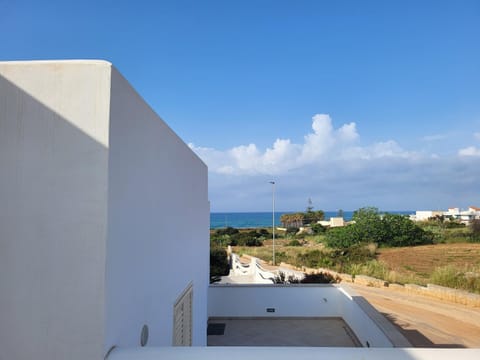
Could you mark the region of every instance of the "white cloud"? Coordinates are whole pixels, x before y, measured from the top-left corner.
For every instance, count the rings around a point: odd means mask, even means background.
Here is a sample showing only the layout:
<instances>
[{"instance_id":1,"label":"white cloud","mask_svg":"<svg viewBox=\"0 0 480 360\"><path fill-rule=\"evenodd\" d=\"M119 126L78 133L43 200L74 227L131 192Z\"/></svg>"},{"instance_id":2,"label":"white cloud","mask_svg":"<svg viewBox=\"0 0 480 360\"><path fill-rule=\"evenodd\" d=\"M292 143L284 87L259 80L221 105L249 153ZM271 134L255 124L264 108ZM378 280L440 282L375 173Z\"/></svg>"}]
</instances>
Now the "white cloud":
<instances>
[{"instance_id":1,"label":"white cloud","mask_svg":"<svg viewBox=\"0 0 480 360\"><path fill-rule=\"evenodd\" d=\"M356 129L356 124L352 122L353 123L345 124L338 130L339 136L340 139L347 142L356 140L359 136Z\"/></svg>"},{"instance_id":2,"label":"white cloud","mask_svg":"<svg viewBox=\"0 0 480 360\"><path fill-rule=\"evenodd\" d=\"M480 132L476 132L473 134L475 139L480 140Z\"/></svg>"},{"instance_id":3,"label":"white cloud","mask_svg":"<svg viewBox=\"0 0 480 360\"><path fill-rule=\"evenodd\" d=\"M312 117L312 132L304 136L304 143L296 144L289 139L276 139L272 146L262 151L254 144L236 146L225 151L220 151L209 148L204 148L189 144L192 149L205 161L213 173L237 175L273 175L284 174L292 170L314 165L321 166L344 160L368 160L389 157L407 158L415 155L404 150L393 140L375 143L367 146L360 147L357 143L360 137L354 122L342 125L338 128L334 128L331 117L327 114L317 114Z\"/></svg>"},{"instance_id":4,"label":"white cloud","mask_svg":"<svg viewBox=\"0 0 480 360\"><path fill-rule=\"evenodd\" d=\"M374 205L386 210L426 208L443 208L452 204L467 205L478 196L478 179L480 175L480 147L471 146L461 149L453 156L407 150L393 139L363 144L355 123L348 123L336 127L328 114L317 114L312 119L311 131L303 137L303 141L296 143L287 138L278 138L265 150L252 143L223 150L189 145L209 166L210 199L213 211L266 211L271 205L271 194L268 182L273 177L278 184L276 201L279 210L301 210L306 204L306 200L311 197L317 209L332 210L340 208L353 209L368 205Z\"/></svg>"},{"instance_id":5,"label":"white cloud","mask_svg":"<svg viewBox=\"0 0 480 360\"><path fill-rule=\"evenodd\" d=\"M478 148L474 146L470 146L459 150L458 153L459 156L467 157L474 156L474 157L479 156L480 158L480 148Z\"/></svg>"}]
</instances>

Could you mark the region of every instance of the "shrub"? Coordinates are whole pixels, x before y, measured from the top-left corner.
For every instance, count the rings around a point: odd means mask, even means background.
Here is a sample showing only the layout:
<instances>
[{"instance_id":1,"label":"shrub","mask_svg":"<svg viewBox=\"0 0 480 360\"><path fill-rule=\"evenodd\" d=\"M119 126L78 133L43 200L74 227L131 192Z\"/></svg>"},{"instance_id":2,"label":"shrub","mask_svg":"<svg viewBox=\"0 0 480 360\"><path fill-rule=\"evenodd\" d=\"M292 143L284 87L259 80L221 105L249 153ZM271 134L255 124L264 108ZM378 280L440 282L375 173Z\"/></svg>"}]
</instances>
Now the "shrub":
<instances>
[{"instance_id":1,"label":"shrub","mask_svg":"<svg viewBox=\"0 0 480 360\"><path fill-rule=\"evenodd\" d=\"M436 268L432 273L430 277L430 281L434 284L447 287L461 289L472 292L480 293L480 274L477 269L472 269L475 271L467 271L467 269L462 271L451 265L440 267Z\"/></svg>"},{"instance_id":2,"label":"shrub","mask_svg":"<svg viewBox=\"0 0 480 360\"><path fill-rule=\"evenodd\" d=\"M288 243L288 246L302 246L302 244L296 239L292 240Z\"/></svg>"},{"instance_id":3,"label":"shrub","mask_svg":"<svg viewBox=\"0 0 480 360\"><path fill-rule=\"evenodd\" d=\"M349 265L363 263L372 259L373 257L368 247L358 245L343 249L338 249L331 251L327 251L313 250L298 254L296 258L296 266L304 266L314 268L324 267L333 268L339 271L344 271Z\"/></svg>"},{"instance_id":4,"label":"shrub","mask_svg":"<svg viewBox=\"0 0 480 360\"><path fill-rule=\"evenodd\" d=\"M290 235L291 236L296 234L299 230L299 228L297 227L287 227L286 231L286 235Z\"/></svg>"},{"instance_id":5,"label":"shrub","mask_svg":"<svg viewBox=\"0 0 480 360\"><path fill-rule=\"evenodd\" d=\"M235 228L231 227L227 227L223 229L217 229L215 232L216 235L231 235L238 234L239 232L239 230Z\"/></svg>"},{"instance_id":6,"label":"shrub","mask_svg":"<svg viewBox=\"0 0 480 360\"><path fill-rule=\"evenodd\" d=\"M334 266L334 262L331 258L328 253L318 250L309 251L304 253L297 254L296 261L297 265L309 267L313 268Z\"/></svg>"},{"instance_id":7,"label":"shrub","mask_svg":"<svg viewBox=\"0 0 480 360\"><path fill-rule=\"evenodd\" d=\"M292 275L287 275L283 272L280 271L278 275L275 276L274 282L277 284L287 284L310 283L319 283L324 284L335 283L339 282L339 279L334 277L330 274L326 273L310 274L306 274L302 280L299 280Z\"/></svg>"},{"instance_id":8,"label":"shrub","mask_svg":"<svg viewBox=\"0 0 480 360\"><path fill-rule=\"evenodd\" d=\"M221 276L228 275L230 267L228 262L227 253L225 249L218 247L214 247L210 249L210 282L214 282L216 280Z\"/></svg>"},{"instance_id":9,"label":"shrub","mask_svg":"<svg viewBox=\"0 0 480 360\"><path fill-rule=\"evenodd\" d=\"M306 274L304 278L301 281L301 283L321 283L325 284L334 283L338 283L340 279L337 278L332 276L331 274L325 273L321 272L323 273L313 274Z\"/></svg>"},{"instance_id":10,"label":"shrub","mask_svg":"<svg viewBox=\"0 0 480 360\"><path fill-rule=\"evenodd\" d=\"M278 264L282 262L287 262L289 258L287 254L284 252L275 252L276 264Z\"/></svg>"},{"instance_id":11,"label":"shrub","mask_svg":"<svg viewBox=\"0 0 480 360\"><path fill-rule=\"evenodd\" d=\"M355 224L349 225L344 227L330 228L326 233L325 242L327 246L334 248L346 248L355 244L358 242L355 236L355 229L353 228Z\"/></svg>"},{"instance_id":12,"label":"shrub","mask_svg":"<svg viewBox=\"0 0 480 360\"><path fill-rule=\"evenodd\" d=\"M480 242L480 219L476 219L472 221L469 227L471 232L470 239L471 242Z\"/></svg>"},{"instance_id":13,"label":"shrub","mask_svg":"<svg viewBox=\"0 0 480 360\"><path fill-rule=\"evenodd\" d=\"M433 244L434 236L430 231L425 231L405 216L392 214L379 215L374 208L365 208L357 211L354 217L357 223L343 227L330 229L326 232L326 243L329 247L338 248L345 248L356 244L372 242L379 245L396 247L405 246L411 246L425 244Z\"/></svg>"},{"instance_id":14,"label":"shrub","mask_svg":"<svg viewBox=\"0 0 480 360\"><path fill-rule=\"evenodd\" d=\"M264 235L260 231L254 230L250 230L252 231L245 232L241 232L232 236L231 239L237 244L235 245L246 246L262 246L265 239Z\"/></svg>"},{"instance_id":15,"label":"shrub","mask_svg":"<svg viewBox=\"0 0 480 360\"><path fill-rule=\"evenodd\" d=\"M314 234L321 234L325 233L326 229L325 227L320 224L316 223L311 225L311 228Z\"/></svg>"}]
</instances>

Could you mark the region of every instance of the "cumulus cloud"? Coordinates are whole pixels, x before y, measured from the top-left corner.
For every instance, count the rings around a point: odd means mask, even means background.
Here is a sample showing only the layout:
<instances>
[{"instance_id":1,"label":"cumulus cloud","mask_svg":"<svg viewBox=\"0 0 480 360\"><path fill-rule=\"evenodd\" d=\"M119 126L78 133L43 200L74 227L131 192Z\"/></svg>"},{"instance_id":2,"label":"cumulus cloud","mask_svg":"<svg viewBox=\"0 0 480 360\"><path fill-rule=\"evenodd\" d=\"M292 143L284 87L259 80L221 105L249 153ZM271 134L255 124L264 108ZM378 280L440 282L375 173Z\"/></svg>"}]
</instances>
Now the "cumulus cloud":
<instances>
[{"instance_id":1,"label":"cumulus cloud","mask_svg":"<svg viewBox=\"0 0 480 360\"><path fill-rule=\"evenodd\" d=\"M329 114L315 114L311 120L311 130L298 143L286 138L278 138L265 150L252 143L237 146L224 150L188 144L209 166L209 195L213 211L265 211L271 206L271 194L268 180L276 179L278 197L275 202L280 210L299 210L306 206L306 200L311 196L317 209L332 210L340 208L351 209L372 205L388 210L431 208L443 208L452 204L465 205L478 198L478 179L480 175L480 147L472 146L461 149L454 155L437 155L405 149L393 139L364 144L354 122L335 126ZM430 135L430 141L440 139L440 135Z\"/></svg>"},{"instance_id":2,"label":"cumulus cloud","mask_svg":"<svg viewBox=\"0 0 480 360\"><path fill-rule=\"evenodd\" d=\"M470 147L463 148L458 151L458 155L464 157L480 157L480 148L478 148L474 146L470 146Z\"/></svg>"},{"instance_id":3,"label":"cumulus cloud","mask_svg":"<svg viewBox=\"0 0 480 360\"><path fill-rule=\"evenodd\" d=\"M404 158L414 155L404 150L393 140L376 143L366 146L358 145L360 137L357 130L356 123L352 122L335 128L331 118L328 114L317 114L312 117L311 132L305 135L303 143L294 143L289 139L276 139L272 146L264 150L259 149L255 144L241 145L224 151L220 151L210 148L198 147L193 144L188 144L207 164L213 173L237 175L273 175L284 174L290 171L307 166L320 165L327 165L337 161L346 160L365 160L389 157L395 157Z\"/></svg>"}]
</instances>

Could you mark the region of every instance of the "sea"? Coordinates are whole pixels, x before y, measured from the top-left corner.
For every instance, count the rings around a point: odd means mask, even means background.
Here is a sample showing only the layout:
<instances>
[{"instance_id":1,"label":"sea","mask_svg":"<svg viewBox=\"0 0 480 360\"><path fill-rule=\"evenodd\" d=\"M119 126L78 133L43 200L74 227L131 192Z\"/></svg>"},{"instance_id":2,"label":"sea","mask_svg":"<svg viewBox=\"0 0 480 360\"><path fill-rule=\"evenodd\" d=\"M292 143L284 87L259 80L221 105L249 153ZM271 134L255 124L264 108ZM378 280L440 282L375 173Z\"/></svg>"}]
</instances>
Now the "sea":
<instances>
[{"instance_id":1,"label":"sea","mask_svg":"<svg viewBox=\"0 0 480 360\"><path fill-rule=\"evenodd\" d=\"M229 227L240 228L253 228L272 227L272 212L212 212L210 215L210 228L213 229ZM290 213L295 213L292 211L275 212L275 225L280 226L281 224L280 219L283 214ZM382 212L386 212L394 214L408 215L416 213L414 211L380 211ZM338 216L338 211L325 211L325 219L328 220L329 218ZM353 211L343 211L343 216L346 221L352 220Z\"/></svg>"}]
</instances>

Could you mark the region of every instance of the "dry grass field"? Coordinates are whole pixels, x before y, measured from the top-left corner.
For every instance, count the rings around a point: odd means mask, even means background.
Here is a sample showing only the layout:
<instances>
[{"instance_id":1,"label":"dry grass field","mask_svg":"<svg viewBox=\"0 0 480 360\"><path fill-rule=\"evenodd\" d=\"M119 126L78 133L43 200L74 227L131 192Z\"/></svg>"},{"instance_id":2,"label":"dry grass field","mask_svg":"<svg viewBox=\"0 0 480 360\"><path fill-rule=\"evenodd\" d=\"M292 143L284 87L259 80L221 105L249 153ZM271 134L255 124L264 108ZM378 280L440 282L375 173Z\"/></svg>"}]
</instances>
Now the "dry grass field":
<instances>
[{"instance_id":1,"label":"dry grass field","mask_svg":"<svg viewBox=\"0 0 480 360\"><path fill-rule=\"evenodd\" d=\"M471 268L480 267L480 244L457 243L455 244L442 244L400 248L392 248L378 249L377 261L378 260L387 264L388 268L402 274L410 275L414 274L421 277L429 277L435 269L439 267L452 266L458 268Z\"/></svg>"}]
</instances>

